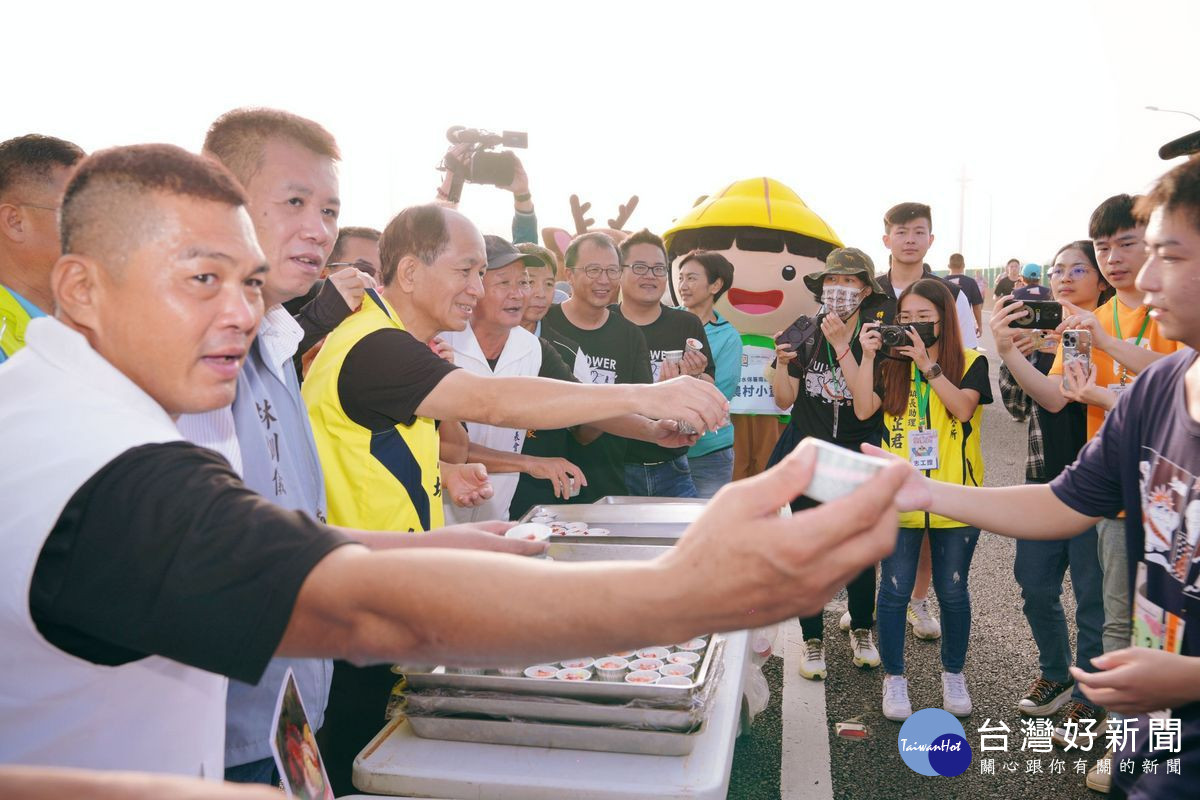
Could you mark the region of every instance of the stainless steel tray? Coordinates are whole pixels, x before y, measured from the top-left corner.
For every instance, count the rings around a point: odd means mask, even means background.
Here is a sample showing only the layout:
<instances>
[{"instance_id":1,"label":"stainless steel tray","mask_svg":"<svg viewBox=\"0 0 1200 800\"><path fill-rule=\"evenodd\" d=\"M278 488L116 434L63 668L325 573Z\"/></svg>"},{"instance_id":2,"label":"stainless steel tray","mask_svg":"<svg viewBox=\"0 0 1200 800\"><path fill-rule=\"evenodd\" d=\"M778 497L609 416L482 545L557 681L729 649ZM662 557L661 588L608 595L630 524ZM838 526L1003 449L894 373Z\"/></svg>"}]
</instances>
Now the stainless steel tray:
<instances>
[{"instance_id":1,"label":"stainless steel tray","mask_svg":"<svg viewBox=\"0 0 1200 800\"><path fill-rule=\"evenodd\" d=\"M609 539L650 539L673 543L682 533L686 527L700 516L705 507L700 504L661 502L647 502L635 504L603 504L549 505L535 506L522 515L518 522L528 522L540 508L556 513L558 522L584 522L593 527L604 527L610 531ZM563 540L577 542L598 541L596 536L553 536L554 541Z\"/></svg>"},{"instance_id":2,"label":"stainless steel tray","mask_svg":"<svg viewBox=\"0 0 1200 800\"><path fill-rule=\"evenodd\" d=\"M406 671L402 668L393 668L406 676L408 689L417 692L430 689L454 689L464 691L498 692L513 695L552 697L613 703L643 702L649 705L678 708L688 705L696 692L702 690L711 674L716 671L715 664L723 647L724 638L717 634L710 637L691 686L671 686L643 685L593 680L579 682L490 675L447 674L444 667L438 667L431 671Z\"/></svg>"},{"instance_id":3,"label":"stainless steel tray","mask_svg":"<svg viewBox=\"0 0 1200 800\"><path fill-rule=\"evenodd\" d=\"M594 505L628 505L632 504L643 505L649 502L656 504L682 504L703 505L707 503L707 499L699 498L683 498L661 497L648 498L641 496L627 496L607 495L595 501Z\"/></svg>"},{"instance_id":4,"label":"stainless steel tray","mask_svg":"<svg viewBox=\"0 0 1200 800\"><path fill-rule=\"evenodd\" d=\"M518 697L502 694L481 693L469 696L451 696L411 693L406 695L406 714L411 718L419 716L465 714L481 715L493 718L515 718L532 721L614 726L675 731L691 731L704 718L704 708L695 706L685 709L634 708L621 705L555 700L533 697Z\"/></svg>"},{"instance_id":5,"label":"stainless steel tray","mask_svg":"<svg viewBox=\"0 0 1200 800\"><path fill-rule=\"evenodd\" d=\"M408 717L413 732L421 738L470 742L653 755L683 756L689 754L694 747L702 727L690 733L630 730L626 729L526 722L501 721L460 717Z\"/></svg>"}]
</instances>

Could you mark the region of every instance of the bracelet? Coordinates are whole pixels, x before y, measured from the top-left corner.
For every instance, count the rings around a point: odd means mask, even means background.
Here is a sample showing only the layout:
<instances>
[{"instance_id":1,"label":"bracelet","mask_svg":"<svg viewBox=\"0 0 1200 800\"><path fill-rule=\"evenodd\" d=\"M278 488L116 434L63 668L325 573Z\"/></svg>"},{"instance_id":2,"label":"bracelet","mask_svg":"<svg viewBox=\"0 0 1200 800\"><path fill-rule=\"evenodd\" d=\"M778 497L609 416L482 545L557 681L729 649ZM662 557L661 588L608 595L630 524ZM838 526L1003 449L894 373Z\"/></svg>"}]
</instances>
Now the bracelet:
<instances>
[{"instance_id":1,"label":"bracelet","mask_svg":"<svg viewBox=\"0 0 1200 800\"><path fill-rule=\"evenodd\" d=\"M532 195L528 191L520 194L514 194L513 196L515 202L527 202L531 200Z\"/></svg>"},{"instance_id":2,"label":"bracelet","mask_svg":"<svg viewBox=\"0 0 1200 800\"><path fill-rule=\"evenodd\" d=\"M841 353L837 355L835 361L840 362L845 355L850 352L850 346L847 346Z\"/></svg>"},{"instance_id":3,"label":"bracelet","mask_svg":"<svg viewBox=\"0 0 1200 800\"><path fill-rule=\"evenodd\" d=\"M927 370L922 370L921 373L925 380L930 382L935 379L943 375L943 371L940 365L935 363Z\"/></svg>"}]
</instances>

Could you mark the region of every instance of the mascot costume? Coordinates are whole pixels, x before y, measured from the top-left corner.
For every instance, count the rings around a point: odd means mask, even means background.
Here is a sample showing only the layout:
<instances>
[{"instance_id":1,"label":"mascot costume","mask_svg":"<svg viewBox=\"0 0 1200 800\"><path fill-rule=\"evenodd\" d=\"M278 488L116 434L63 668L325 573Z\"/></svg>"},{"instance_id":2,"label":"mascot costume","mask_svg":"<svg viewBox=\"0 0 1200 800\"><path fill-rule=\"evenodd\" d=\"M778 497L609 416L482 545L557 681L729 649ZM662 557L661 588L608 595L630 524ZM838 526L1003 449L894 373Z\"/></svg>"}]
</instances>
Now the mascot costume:
<instances>
[{"instance_id":1,"label":"mascot costume","mask_svg":"<svg viewBox=\"0 0 1200 800\"><path fill-rule=\"evenodd\" d=\"M777 408L767 371L775 356L773 336L787 327L803 314L815 314L818 306L802 278L824 268L826 255L843 244L828 224L807 206L795 192L777 180L761 177L737 181L701 200L664 234L671 271L670 292L678 302L678 267L681 257L696 249L720 252L734 265L733 285L717 305L717 310L739 330L743 344L741 380L731 403L731 417L734 427L734 481L763 471L782 430L787 410Z\"/></svg>"}]
</instances>

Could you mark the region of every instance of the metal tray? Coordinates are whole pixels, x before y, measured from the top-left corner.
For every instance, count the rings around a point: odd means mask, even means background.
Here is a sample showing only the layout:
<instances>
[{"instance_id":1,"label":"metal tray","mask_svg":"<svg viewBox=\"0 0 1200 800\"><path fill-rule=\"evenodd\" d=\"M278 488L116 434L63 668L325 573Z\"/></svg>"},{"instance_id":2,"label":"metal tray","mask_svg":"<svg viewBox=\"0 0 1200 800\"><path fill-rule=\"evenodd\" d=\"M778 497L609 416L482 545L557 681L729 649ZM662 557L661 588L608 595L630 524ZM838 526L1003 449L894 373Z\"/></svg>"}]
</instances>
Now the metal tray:
<instances>
[{"instance_id":1,"label":"metal tray","mask_svg":"<svg viewBox=\"0 0 1200 800\"><path fill-rule=\"evenodd\" d=\"M609 504L543 505L531 508L519 518L519 522L528 522L540 508L555 512L560 522L584 522L593 527L609 528L610 534L607 539L658 540L671 543L678 539L686 527L698 518L705 508L700 504L661 502L645 502L636 504ZM554 541L564 540L575 542L598 541L596 536L553 536Z\"/></svg>"},{"instance_id":2,"label":"metal tray","mask_svg":"<svg viewBox=\"0 0 1200 800\"><path fill-rule=\"evenodd\" d=\"M649 502L656 504L682 504L703 505L707 503L707 499L699 498L682 498L660 497L649 498L642 496L627 496L607 495L595 501L593 505L628 505L632 504L643 505Z\"/></svg>"},{"instance_id":3,"label":"metal tray","mask_svg":"<svg viewBox=\"0 0 1200 800\"><path fill-rule=\"evenodd\" d=\"M468 696L451 696L411 693L406 695L406 714L411 718L420 716L468 714L481 715L493 718L515 718L532 721L614 726L675 731L691 731L704 718L704 708L694 706L688 709L632 708L622 705L552 700L535 697L518 697L497 693L481 693Z\"/></svg>"},{"instance_id":4,"label":"metal tray","mask_svg":"<svg viewBox=\"0 0 1200 800\"><path fill-rule=\"evenodd\" d=\"M682 756L692 752L703 726L690 733L633 730L614 728L523 722L500 721L462 717L408 717L413 732L422 738L468 742L653 755Z\"/></svg>"},{"instance_id":5,"label":"metal tray","mask_svg":"<svg viewBox=\"0 0 1200 800\"><path fill-rule=\"evenodd\" d=\"M724 639L718 633L710 637L691 686L670 686L644 685L594 680L579 682L535 679L497 675L448 674L442 666L430 671L406 671L402 668L393 668L406 676L408 689L417 692L430 689L453 689L465 691L497 692L513 695L551 697L613 703L628 703L634 701L665 707L681 707L689 705L695 692L702 690L710 675L717 671L714 665L723 647Z\"/></svg>"}]
</instances>

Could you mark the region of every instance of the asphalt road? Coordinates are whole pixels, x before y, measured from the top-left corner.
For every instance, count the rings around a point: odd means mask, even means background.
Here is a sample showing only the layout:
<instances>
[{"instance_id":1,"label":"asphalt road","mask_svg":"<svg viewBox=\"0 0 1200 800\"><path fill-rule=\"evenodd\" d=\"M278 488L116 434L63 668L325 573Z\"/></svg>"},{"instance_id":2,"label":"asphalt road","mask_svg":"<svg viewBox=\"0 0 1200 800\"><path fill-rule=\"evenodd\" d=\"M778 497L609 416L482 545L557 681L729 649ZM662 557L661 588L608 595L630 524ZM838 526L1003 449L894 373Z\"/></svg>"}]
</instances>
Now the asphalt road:
<instances>
[{"instance_id":1,"label":"asphalt road","mask_svg":"<svg viewBox=\"0 0 1200 800\"><path fill-rule=\"evenodd\" d=\"M1076 754L1023 752L1017 701L1038 673L1036 649L1021 609L1020 591L1012 575L1015 546L1012 540L985 532L980 538L971 566L972 628L965 672L974 707L972 715L962 721L975 755L970 768L957 778L924 777L909 770L900 759L896 742L901 724L883 719L880 708L882 671L858 669L851 662L847 635L839 631L837 623L845 602L843 593L827 606L825 623L828 678L824 683L826 718L815 722L827 726L829 757L826 765L811 752L782 752L784 703L797 702L782 693L783 671L798 666L774 656L764 669L772 690L771 704L737 745L728 797L768 800L773 798L830 796L829 777L835 799L990 797L1000 799L1050 796L1067 799L1100 797L1083 786L1083 776L1075 772ZM996 401L984 409L982 431L987 486L1023 483L1026 443L1025 426L1008 417L994 384L998 362L989 336L985 342ZM905 648L913 709L941 706L939 643L917 640L910 635ZM1008 753L985 753L997 761L997 775L981 775L978 729L988 720L1005 722L1011 730ZM865 723L871 731L867 740L851 740L834 736L834 723L853 719ZM1074 605L1068 582L1062 597L1073 639ZM790 770L790 786L779 785L783 758L802 760ZM1052 757L1066 761L1064 774L1051 774ZM1041 773L1027 773L1030 759L1040 762ZM1016 772L1006 772L1004 763L1017 763ZM782 635L775 652L783 653Z\"/></svg>"}]
</instances>

